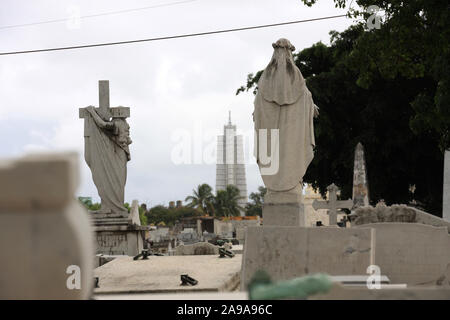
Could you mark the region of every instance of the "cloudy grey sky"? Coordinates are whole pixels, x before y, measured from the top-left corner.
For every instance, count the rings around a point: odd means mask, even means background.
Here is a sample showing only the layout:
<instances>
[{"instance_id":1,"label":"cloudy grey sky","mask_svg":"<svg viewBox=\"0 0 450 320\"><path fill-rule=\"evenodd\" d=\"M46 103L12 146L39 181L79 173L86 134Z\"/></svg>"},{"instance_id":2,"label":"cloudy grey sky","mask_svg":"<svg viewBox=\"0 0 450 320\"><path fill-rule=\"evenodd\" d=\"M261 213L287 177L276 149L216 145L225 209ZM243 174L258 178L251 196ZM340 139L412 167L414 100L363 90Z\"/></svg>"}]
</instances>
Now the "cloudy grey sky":
<instances>
[{"instance_id":1,"label":"cloudy grey sky","mask_svg":"<svg viewBox=\"0 0 450 320\"><path fill-rule=\"evenodd\" d=\"M129 161L126 200L138 199L151 206L185 198L195 186L205 182L215 186L215 165L207 155L214 153L216 135L221 133L231 110L233 122L244 135L246 145L247 177L249 194L262 184L258 169L251 155L253 138L252 129L253 95L249 93L236 96L234 91L245 82L247 74L264 68L272 55L272 43L282 37L288 38L299 50L319 41L329 43L329 30L344 31L352 22L349 18L329 20L264 29L173 40L65 51L7 56L0 56L0 135L2 139L1 157L15 157L31 152L73 150L79 152L82 181L77 195L98 197L87 166L83 158L83 121L78 118L78 108L98 104L98 80L110 80L111 106L130 106L131 110L130 126L133 143L130 147L133 160ZM345 10L335 9L332 0L323 0L310 9L297 0L198 0L175 5L112 15L107 15L81 20L80 24L62 22L15 28L1 29L5 26L65 18L79 12L81 16L177 2L181 0L147 0L121 1L1 0L0 9L0 52L118 41L233 28L342 14ZM174 152L182 141L190 142L191 164L180 163Z\"/></svg>"}]
</instances>

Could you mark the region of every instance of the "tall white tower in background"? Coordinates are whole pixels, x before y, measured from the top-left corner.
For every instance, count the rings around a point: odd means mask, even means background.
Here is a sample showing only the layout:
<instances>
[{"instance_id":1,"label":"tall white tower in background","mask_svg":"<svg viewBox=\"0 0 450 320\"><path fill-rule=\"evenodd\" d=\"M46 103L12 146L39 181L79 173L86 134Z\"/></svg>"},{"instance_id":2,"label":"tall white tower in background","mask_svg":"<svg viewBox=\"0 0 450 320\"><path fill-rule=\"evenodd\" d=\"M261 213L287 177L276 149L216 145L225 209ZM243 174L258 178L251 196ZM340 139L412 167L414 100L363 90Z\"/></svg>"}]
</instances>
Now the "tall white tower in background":
<instances>
[{"instance_id":1,"label":"tall white tower in background","mask_svg":"<svg viewBox=\"0 0 450 320\"><path fill-rule=\"evenodd\" d=\"M231 111L229 111L229 119L228 124L224 126L224 134L218 136L217 145L216 183L216 190L225 190L227 185L235 185L240 190L240 194L243 199L239 200L239 205L244 208L248 200L245 170L245 164L243 142L243 135L236 135L236 126L231 124ZM245 212L241 211L241 216L245 216Z\"/></svg>"}]
</instances>

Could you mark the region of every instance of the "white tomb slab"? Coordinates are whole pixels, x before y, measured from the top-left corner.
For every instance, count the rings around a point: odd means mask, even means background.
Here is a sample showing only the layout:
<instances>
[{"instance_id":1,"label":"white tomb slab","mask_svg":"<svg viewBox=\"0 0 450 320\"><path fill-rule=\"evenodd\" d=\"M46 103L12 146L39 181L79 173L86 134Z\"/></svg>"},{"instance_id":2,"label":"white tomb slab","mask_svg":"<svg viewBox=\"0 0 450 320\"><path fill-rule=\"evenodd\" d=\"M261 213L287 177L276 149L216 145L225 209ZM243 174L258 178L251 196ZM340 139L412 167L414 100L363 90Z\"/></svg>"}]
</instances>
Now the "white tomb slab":
<instances>
[{"instance_id":1,"label":"white tomb slab","mask_svg":"<svg viewBox=\"0 0 450 320\"><path fill-rule=\"evenodd\" d=\"M95 295L108 293L109 294L148 293L201 292L231 291L237 289L239 285L239 278L241 267L242 255L237 255L232 258L221 258L217 255L205 255L201 256L151 256L146 260L135 260L131 257L124 257L118 258L94 270L94 276L99 277L99 287L94 290ZM187 274L198 281L198 284L194 286L181 286L180 275Z\"/></svg>"}]
</instances>

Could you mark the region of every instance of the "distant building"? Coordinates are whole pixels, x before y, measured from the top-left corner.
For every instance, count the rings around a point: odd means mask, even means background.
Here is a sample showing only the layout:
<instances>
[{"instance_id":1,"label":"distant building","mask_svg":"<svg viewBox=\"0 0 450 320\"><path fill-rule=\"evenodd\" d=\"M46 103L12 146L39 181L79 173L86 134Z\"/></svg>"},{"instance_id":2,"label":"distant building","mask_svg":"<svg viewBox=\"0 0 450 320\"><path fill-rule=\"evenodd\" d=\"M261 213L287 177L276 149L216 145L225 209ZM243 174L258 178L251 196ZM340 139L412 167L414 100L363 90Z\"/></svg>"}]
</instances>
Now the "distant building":
<instances>
[{"instance_id":1,"label":"distant building","mask_svg":"<svg viewBox=\"0 0 450 320\"><path fill-rule=\"evenodd\" d=\"M228 124L224 126L224 134L218 136L217 145L216 185L216 190L225 190L227 185L235 185L240 190L240 194L242 198L239 202L240 207L245 207L248 200L245 167L243 140L242 135L236 135L236 126L231 123L231 113L230 111ZM245 212L241 211L241 216L245 216Z\"/></svg>"}]
</instances>

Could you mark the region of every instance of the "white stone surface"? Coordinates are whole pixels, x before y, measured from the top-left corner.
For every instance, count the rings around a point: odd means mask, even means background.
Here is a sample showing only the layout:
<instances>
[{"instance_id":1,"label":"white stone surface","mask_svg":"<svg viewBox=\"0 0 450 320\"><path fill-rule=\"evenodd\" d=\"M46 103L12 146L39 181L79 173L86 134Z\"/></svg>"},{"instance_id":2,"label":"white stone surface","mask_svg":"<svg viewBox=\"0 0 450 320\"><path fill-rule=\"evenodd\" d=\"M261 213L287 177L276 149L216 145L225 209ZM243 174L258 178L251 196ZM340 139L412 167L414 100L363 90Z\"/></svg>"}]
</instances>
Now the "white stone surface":
<instances>
[{"instance_id":1,"label":"white stone surface","mask_svg":"<svg viewBox=\"0 0 450 320\"><path fill-rule=\"evenodd\" d=\"M95 276L99 277L99 282L100 288L95 288L95 294L106 293L159 293L178 292L201 291L230 291L236 289L239 284L239 275L242 259L242 255L237 255L233 258L219 258L218 255L206 255L202 256L150 256L148 260L140 260L134 261L132 257L122 258L118 258L94 270ZM197 286L180 286L180 274L187 274L198 281Z\"/></svg>"},{"instance_id":2,"label":"white stone surface","mask_svg":"<svg viewBox=\"0 0 450 320\"><path fill-rule=\"evenodd\" d=\"M301 182L308 167L313 158L313 146L315 145L313 123L313 118L317 110L310 92L306 86L305 81L300 71L294 62L292 54L294 47L287 39L279 39L273 46L274 52L270 62L264 71L258 83L258 91L254 103L255 145L256 157L265 186L271 191L285 191L293 189ZM278 131L278 139L275 137Z\"/></svg>"},{"instance_id":3,"label":"white stone surface","mask_svg":"<svg viewBox=\"0 0 450 320\"><path fill-rule=\"evenodd\" d=\"M40 154L0 163L0 250L1 254L0 273L0 299L88 299L92 291L94 262L93 233L86 210L74 197L74 192L78 184L78 163L76 154ZM67 287L68 280L75 287Z\"/></svg>"},{"instance_id":4,"label":"white stone surface","mask_svg":"<svg viewBox=\"0 0 450 320\"><path fill-rule=\"evenodd\" d=\"M132 203L130 213L130 217L132 224L139 225L137 226L141 226L140 218L139 213L139 204L138 200L133 200Z\"/></svg>"}]
</instances>

